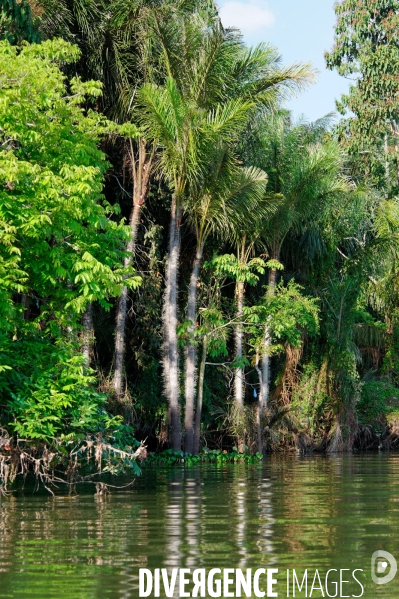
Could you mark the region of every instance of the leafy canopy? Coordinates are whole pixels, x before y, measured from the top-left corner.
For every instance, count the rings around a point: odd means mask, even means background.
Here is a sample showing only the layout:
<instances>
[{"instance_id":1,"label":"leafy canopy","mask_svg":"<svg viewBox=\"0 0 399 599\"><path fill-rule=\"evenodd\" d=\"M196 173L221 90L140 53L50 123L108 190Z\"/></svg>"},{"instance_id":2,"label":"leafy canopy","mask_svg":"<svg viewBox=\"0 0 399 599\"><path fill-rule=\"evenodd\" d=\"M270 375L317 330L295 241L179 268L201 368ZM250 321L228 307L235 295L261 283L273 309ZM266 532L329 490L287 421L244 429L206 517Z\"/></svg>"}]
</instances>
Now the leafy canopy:
<instances>
[{"instance_id":1,"label":"leafy canopy","mask_svg":"<svg viewBox=\"0 0 399 599\"><path fill-rule=\"evenodd\" d=\"M397 186L397 168L390 168L389 163L397 162L398 143L399 99L397 91L399 86L399 2L395 0L344 0L336 5L335 10L337 18L335 43L331 51L326 54L327 67L338 71L342 75L349 77L356 82L350 87L349 95L344 95L337 105L341 113L349 116L339 125L339 132L342 140L352 153L360 153L360 158L367 168L368 174L388 185L392 184L389 175L393 176Z\"/></svg>"},{"instance_id":2,"label":"leafy canopy","mask_svg":"<svg viewBox=\"0 0 399 599\"><path fill-rule=\"evenodd\" d=\"M103 135L118 130L97 113L82 107L87 98L101 95L101 84L90 81L84 84L78 77L67 83L57 64L75 61L79 54L77 48L63 41L57 40L20 48L12 47L8 41L0 42L0 367L0 385L14 431L29 438L50 438L66 428L86 430L91 420L93 431L106 424L107 417L103 412L104 397L95 391L91 372L85 367L83 357L77 354L77 336L81 315L89 302L97 301L107 309L111 298L119 294L122 285L138 286L140 279L123 268L124 246L129 234L127 227L111 220L113 208L103 198L104 176L109 166L97 144Z\"/></svg>"},{"instance_id":3,"label":"leafy canopy","mask_svg":"<svg viewBox=\"0 0 399 599\"><path fill-rule=\"evenodd\" d=\"M65 42L55 41L24 47L20 52L5 42L0 43L0 219L1 226L0 241L1 298L0 313L3 317L13 311L14 293L27 293L45 299L39 309L48 315L57 313L57 319L72 318L65 308L79 315L88 302L97 300L107 308L107 297L118 294L122 281L123 245L128 234L123 225L118 225L107 217L112 208L102 200L103 177L108 167L104 154L97 148L99 138L113 128L104 118L90 110L85 114L81 106L87 95L95 96L101 93L101 86L94 82L83 83L77 78L71 81L69 90L56 62L75 60L78 50ZM137 285L138 279L133 277L130 284Z\"/></svg>"}]
</instances>

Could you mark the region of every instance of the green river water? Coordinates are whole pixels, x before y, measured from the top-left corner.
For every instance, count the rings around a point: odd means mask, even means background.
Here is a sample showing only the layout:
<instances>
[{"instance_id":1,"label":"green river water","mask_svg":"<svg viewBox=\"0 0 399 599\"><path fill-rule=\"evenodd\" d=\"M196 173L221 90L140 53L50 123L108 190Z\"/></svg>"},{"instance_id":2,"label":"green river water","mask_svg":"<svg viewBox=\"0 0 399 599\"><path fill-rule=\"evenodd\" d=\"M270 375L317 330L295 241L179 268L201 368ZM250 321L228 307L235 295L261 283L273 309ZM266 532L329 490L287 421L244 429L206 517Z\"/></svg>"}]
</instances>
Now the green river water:
<instances>
[{"instance_id":1,"label":"green river water","mask_svg":"<svg viewBox=\"0 0 399 599\"><path fill-rule=\"evenodd\" d=\"M60 495L53 498L27 489L2 502L0 514L0 598L51 599L134 599L139 597L138 584L139 568L204 568L208 571L212 568L278 568L278 597L287 597L286 570L295 568L299 576L307 567L311 580L317 568L323 582L328 569L347 569L344 580L351 576L350 570L363 569L357 576L365 589L362 596L371 599L399 599L399 574L387 585L375 585L370 574L371 554L378 549L388 551L399 560L399 455L382 453L368 455L296 457L272 456L260 465L242 465L206 466L195 469L146 469L133 488L98 497L85 492L76 496ZM348 583L343 586L343 595L361 594L360 584ZM314 590L311 597L323 597L321 590ZM296 591L296 597L305 597L305 593ZM334 596L334 586L328 590ZM333 571L331 581L337 579Z\"/></svg>"}]
</instances>

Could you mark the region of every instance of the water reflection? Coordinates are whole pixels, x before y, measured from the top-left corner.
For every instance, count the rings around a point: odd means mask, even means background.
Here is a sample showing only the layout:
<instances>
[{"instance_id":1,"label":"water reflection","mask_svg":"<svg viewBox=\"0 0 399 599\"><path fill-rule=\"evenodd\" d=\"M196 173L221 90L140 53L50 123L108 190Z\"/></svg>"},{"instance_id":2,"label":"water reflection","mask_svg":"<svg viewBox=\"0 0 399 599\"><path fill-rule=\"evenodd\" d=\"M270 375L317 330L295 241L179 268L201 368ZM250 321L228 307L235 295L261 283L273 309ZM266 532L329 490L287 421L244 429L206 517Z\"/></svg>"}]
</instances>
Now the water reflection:
<instances>
[{"instance_id":1,"label":"water reflection","mask_svg":"<svg viewBox=\"0 0 399 599\"><path fill-rule=\"evenodd\" d=\"M278 556L273 555L274 546L273 543L273 528L274 520L272 514L272 498L271 483L269 479L265 478L263 472L259 470L258 493L259 514L258 519L257 546L260 554L264 554L264 560L268 567L274 567Z\"/></svg>"},{"instance_id":2,"label":"water reflection","mask_svg":"<svg viewBox=\"0 0 399 599\"><path fill-rule=\"evenodd\" d=\"M187 568L195 569L201 560L201 539L202 507L202 493L200 472L196 472L195 475L186 479L185 490L186 503L185 508L185 516L186 528L185 533L187 541L187 558L185 564Z\"/></svg>"},{"instance_id":3,"label":"water reflection","mask_svg":"<svg viewBox=\"0 0 399 599\"><path fill-rule=\"evenodd\" d=\"M399 457L384 455L299 458L274 457L261 466L233 466L147 471L133 489L98 498L89 495L48 497L27 491L2 502L0 517L0 598L49 599L136 599L138 595L138 571L140 567L154 568L245 568L277 567L284 577L286 568L295 569L362 568L368 572L371 555L376 549L384 549L399 558ZM376 588L368 581L364 598L387 597L386 588ZM388 593L391 599L399 599L399 584L393 584Z\"/></svg>"}]
</instances>

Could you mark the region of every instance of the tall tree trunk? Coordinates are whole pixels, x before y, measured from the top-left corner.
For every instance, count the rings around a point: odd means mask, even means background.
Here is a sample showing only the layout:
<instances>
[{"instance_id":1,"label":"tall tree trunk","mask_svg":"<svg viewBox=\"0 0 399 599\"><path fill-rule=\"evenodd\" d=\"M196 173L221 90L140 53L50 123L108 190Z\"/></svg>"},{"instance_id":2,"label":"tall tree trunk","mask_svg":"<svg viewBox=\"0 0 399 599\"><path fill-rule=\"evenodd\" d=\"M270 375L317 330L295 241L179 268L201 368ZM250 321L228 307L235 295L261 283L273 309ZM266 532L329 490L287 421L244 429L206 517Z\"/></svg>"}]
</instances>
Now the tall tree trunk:
<instances>
[{"instance_id":1,"label":"tall tree trunk","mask_svg":"<svg viewBox=\"0 0 399 599\"><path fill-rule=\"evenodd\" d=\"M83 331L82 335L83 339L82 348L82 353L85 359L87 366L90 366L92 350L94 339L93 321L92 308L92 303L89 303L84 314L82 319Z\"/></svg>"},{"instance_id":2,"label":"tall tree trunk","mask_svg":"<svg viewBox=\"0 0 399 599\"><path fill-rule=\"evenodd\" d=\"M164 377L168 404L169 424L169 431L172 447L176 451L181 450L181 433L179 407L179 376L178 361L177 314L178 284L178 272L180 248L180 221L181 215L176 202L176 197L173 197L172 203L169 242L169 252L166 270L166 286L164 300L163 318L164 334Z\"/></svg>"},{"instance_id":3,"label":"tall tree trunk","mask_svg":"<svg viewBox=\"0 0 399 599\"><path fill-rule=\"evenodd\" d=\"M243 357L243 331L242 318L244 302L244 283L240 281L236 285L237 307L237 324L235 328L235 339L236 359L241 360ZM244 370L240 367L235 368L234 383L234 397L237 407L242 408L244 404Z\"/></svg>"},{"instance_id":4,"label":"tall tree trunk","mask_svg":"<svg viewBox=\"0 0 399 599\"><path fill-rule=\"evenodd\" d=\"M263 396L262 397L263 389L263 376L261 368L259 366L259 353L257 352L256 354L255 369L258 375L259 385L259 390L257 412L257 437L258 451L263 454L263 445L261 425L261 419L264 407Z\"/></svg>"},{"instance_id":5,"label":"tall tree trunk","mask_svg":"<svg viewBox=\"0 0 399 599\"><path fill-rule=\"evenodd\" d=\"M271 341L270 330L270 326L267 324L265 328L263 346L262 369L262 374L259 397L259 402L261 411L265 409L267 406L270 390L270 351Z\"/></svg>"},{"instance_id":6,"label":"tall tree trunk","mask_svg":"<svg viewBox=\"0 0 399 599\"><path fill-rule=\"evenodd\" d=\"M136 161L132 143L130 145L130 156L133 180L133 205L129 221L131 235L126 247L127 256L124 261L124 266L126 269L130 267L133 261L134 256L141 210L145 202L151 172L153 157L147 158L147 154L145 141L141 139L138 144L138 155ZM123 394L123 378L127 311L128 293L128 289L125 285L122 290L118 305L116 321L115 346L114 353L114 369L113 386L116 397L120 398Z\"/></svg>"},{"instance_id":7,"label":"tall tree trunk","mask_svg":"<svg viewBox=\"0 0 399 599\"><path fill-rule=\"evenodd\" d=\"M190 279L188 296L187 313L187 320L191 323L188 327L188 339L186 348L185 371L185 451L188 453L193 453L194 426L195 386L196 384L196 348L194 340L194 336L196 316L197 288L200 264L202 258L203 248L202 242L200 246L197 250Z\"/></svg>"},{"instance_id":8,"label":"tall tree trunk","mask_svg":"<svg viewBox=\"0 0 399 599\"><path fill-rule=\"evenodd\" d=\"M194 454L198 454L200 449L200 435L202 412L203 397L204 379L207 351L208 342L207 335L204 335L202 347L202 353L200 366L199 371L198 384L197 405L195 414L194 433L194 437L193 450Z\"/></svg>"},{"instance_id":9,"label":"tall tree trunk","mask_svg":"<svg viewBox=\"0 0 399 599\"><path fill-rule=\"evenodd\" d=\"M260 402L259 408L262 412L267 407L270 391L270 370L271 362L270 349L272 342L270 331L270 325L266 323L264 337L262 363L262 375L260 383L259 404ZM274 296L278 273L276 269L270 269L269 273L268 288L268 293ZM272 258L279 261L279 253L277 250Z\"/></svg>"},{"instance_id":10,"label":"tall tree trunk","mask_svg":"<svg viewBox=\"0 0 399 599\"><path fill-rule=\"evenodd\" d=\"M116 323L115 348L114 353L114 369L113 386L115 395L119 398L123 395L123 379L124 361L127 311L128 293L128 288L124 285L119 299L117 312ZM131 230L131 235L125 250L129 255L125 257L124 264L125 269L129 268L132 264L141 209L142 205L134 204L129 223Z\"/></svg>"},{"instance_id":11,"label":"tall tree trunk","mask_svg":"<svg viewBox=\"0 0 399 599\"><path fill-rule=\"evenodd\" d=\"M257 412L257 431L258 451L264 453L265 448L264 448L261 430L261 419L268 403L270 392L270 381L271 363L270 348L272 344L270 325L267 323L265 327L263 342L263 347L261 368L259 368L259 355L257 358L255 368L257 370L259 383L259 390ZM269 273L268 288L268 293L274 296L278 273L276 269L270 269ZM273 254L273 259L278 260L280 255L279 251L275 250Z\"/></svg>"},{"instance_id":12,"label":"tall tree trunk","mask_svg":"<svg viewBox=\"0 0 399 599\"><path fill-rule=\"evenodd\" d=\"M236 284L237 307L237 324L235 328L235 339L236 359L239 360L243 358L243 330L242 319L244 303L244 283L240 281ZM240 417L244 406L244 388L245 378L244 369L241 367L236 367L234 375L234 397L235 403L238 413L238 417ZM245 441L244 434L237 439L238 450L240 453L244 452Z\"/></svg>"}]
</instances>

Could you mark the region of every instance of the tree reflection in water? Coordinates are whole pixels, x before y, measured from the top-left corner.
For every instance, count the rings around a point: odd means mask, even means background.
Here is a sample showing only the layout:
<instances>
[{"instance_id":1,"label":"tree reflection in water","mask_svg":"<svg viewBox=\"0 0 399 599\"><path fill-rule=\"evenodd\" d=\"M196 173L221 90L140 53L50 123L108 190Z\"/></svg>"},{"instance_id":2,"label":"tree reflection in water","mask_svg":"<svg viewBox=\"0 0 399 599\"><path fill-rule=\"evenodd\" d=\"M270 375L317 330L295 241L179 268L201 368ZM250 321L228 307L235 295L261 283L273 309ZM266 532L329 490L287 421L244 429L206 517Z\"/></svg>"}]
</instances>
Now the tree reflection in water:
<instances>
[{"instance_id":1,"label":"tree reflection in water","mask_svg":"<svg viewBox=\"0 0 399 599\"><path fill-rule=\"evenodd\" d=\"M371 553L381 548L399 557L399 459L395 454L308 458L272 456L265 464L147 470L132 489L97 498L87 493L73 497L66 495L53 498L36 493L29 486L2 502L0 522L0 598L28 599L138 599L138 568L206 568L279 568L279 579L284 588L285 570L294 568L300 573L306 568L319 568L321 574L330 568L365 568L368 576ZM366 585L365 599L377 599L384 596L384 589L376 589ZM390 587L390 599L399 599L399 586Z\"/></svg>"}]
</instances>

